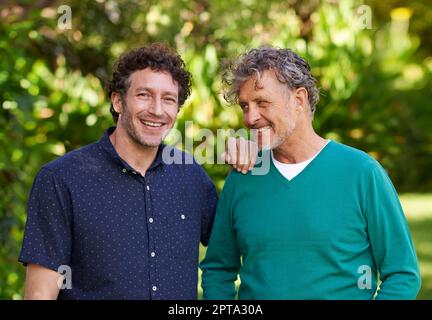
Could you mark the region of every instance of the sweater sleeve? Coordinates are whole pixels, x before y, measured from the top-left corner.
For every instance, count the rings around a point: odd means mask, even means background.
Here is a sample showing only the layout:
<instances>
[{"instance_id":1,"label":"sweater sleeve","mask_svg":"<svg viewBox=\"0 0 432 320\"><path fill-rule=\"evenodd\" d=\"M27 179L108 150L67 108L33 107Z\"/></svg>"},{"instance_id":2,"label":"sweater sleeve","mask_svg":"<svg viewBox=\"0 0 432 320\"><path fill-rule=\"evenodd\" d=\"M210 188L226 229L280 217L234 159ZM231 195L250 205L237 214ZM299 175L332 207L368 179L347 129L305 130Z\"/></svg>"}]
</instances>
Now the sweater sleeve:
<instances>
[{"instance_id":1,"label":"sweater sleeve","mask_svg":"<svg viewBox=\"0 0 432 320\"><path fill-rule=\"evenodd\" d=\"M369 238L374 259L380 274L381 284L377 294L376 299L415 299L421 285L421 281L418 263L416 254L405 217L396 191L385 171L378 163L369 173L367 183L366 181L367 194L365 210Z\"/></svg>"},{"instance_id":2,"label":"sweater sleeve","mask_svg":"<svg viewBox=\"0 0 432 320\"><path fill-rule=\"evenodd\" d=\"M203 298L207 300L221 299L222 300L233 300L236 296L235 282L241 265L240 258L240 253L237 245L235 233L232 222L232 208L229 199L233 196L230 191L230 179L227 179L218 204L214 223L210 239L205 258L200 265L202 272L202 278Z\"/></svg>"},{"instance_id":3,"label":"sweater sleeve","mask_svg":"<svg viewBox=\"0 0 432 320\"><path fill-rule=\"evenodd\" d=\"M203 207L203 210L201 222L201 243L205 246L209 245L208 244L211 233L213 223L217 204L218 200L216 189L213 183L210 178L205 172L203 172L204 176L205 199L205 203Z\"/></svg>"}]
</instances>

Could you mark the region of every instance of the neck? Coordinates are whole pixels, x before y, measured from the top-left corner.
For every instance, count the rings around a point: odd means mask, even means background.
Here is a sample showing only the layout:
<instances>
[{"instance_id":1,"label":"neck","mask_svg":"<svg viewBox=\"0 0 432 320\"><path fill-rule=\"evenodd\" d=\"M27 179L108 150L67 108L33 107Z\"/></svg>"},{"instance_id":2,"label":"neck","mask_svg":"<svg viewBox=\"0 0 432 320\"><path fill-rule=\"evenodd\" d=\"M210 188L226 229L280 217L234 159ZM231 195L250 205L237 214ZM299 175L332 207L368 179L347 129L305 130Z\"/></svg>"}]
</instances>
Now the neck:
<instances>
[{"instance_id":1,"label":"neck","mask_svg":"<svg viewBox=\"0 0 432 320\"><path fill-rule=\"evenodd\" d=\"M143 146L134 141L128 134L122 126L117 126L114 132L109 136L110 140L119 156L125 161L133 168L139 172L143 177L150 166L156 157L158 147L149 147Z\"/></svg>"},{"instance_id":2,"label":"neck","mask_svg":"<svg viewBox=\"0 0 432 320\"><path fill-rule=\"evenodd\" d=\"M273 154L276 160L283 163L297 163L305 161L311 158L317 154L324 146L326 144L326 140L316 134L312 127L302 130L296 130L279 146L273 150Z\"/></svg>"}]
</instances>

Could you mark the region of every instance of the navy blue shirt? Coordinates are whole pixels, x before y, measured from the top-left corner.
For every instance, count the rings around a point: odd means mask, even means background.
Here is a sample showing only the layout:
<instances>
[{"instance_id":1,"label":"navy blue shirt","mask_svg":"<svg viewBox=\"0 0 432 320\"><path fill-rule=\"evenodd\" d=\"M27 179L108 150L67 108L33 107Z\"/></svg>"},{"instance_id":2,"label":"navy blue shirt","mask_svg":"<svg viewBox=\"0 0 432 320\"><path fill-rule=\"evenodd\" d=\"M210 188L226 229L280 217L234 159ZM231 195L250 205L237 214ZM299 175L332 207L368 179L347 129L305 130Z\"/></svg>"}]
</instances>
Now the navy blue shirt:
<instances>
[{"instance_id":1,"label":"navy blue shirt","mask_svg":"<svg viewBox=\"0 0 432 320\"><path fill-rule=\"evenodd\" d=\"M206 173L194 160L192 164L167 164L162 161L163 150L178 153L185 160L191 156L179 150L163 145L159 147L156 158L143 177L118 156L108 137L115 128L109 128L99 141L69 153L44 166L36 176L29 199L27 220L20 260L23 264L34 263L56 271L62 264L71 267L72 289L60 289L59 299L196 299L198 266L199 243L208 244L217 201L217 196L214 185Z\"/></svg>"}]
</instances>

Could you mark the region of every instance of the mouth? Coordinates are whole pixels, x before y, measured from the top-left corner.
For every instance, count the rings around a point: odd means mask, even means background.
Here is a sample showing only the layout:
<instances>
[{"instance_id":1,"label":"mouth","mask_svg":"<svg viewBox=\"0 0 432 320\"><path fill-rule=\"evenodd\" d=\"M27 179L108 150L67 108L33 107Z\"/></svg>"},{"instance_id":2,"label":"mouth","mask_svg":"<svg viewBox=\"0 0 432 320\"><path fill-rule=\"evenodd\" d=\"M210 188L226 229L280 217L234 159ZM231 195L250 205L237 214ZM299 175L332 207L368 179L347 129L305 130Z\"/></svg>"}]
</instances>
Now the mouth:
<instances>
[{"instance_id":1,"label":"mouth","mask_svg":"<svg viewBox=\"0 0 432 320\"><path fill-rule=\"evenodd\" d=\"M261 128L254 128L258 131L256 132L262 134L264 133L271 129L272 128L269 124L269 126L259 127Z\"/></svg>"},{"instance_id":2,"label":"mouth","mask_svg":"<svg viewBox=\"0 0 432 320\"><path fill-rule=\"evenodd\" d=\"M160 128L166 124L162 122L158 122L143 120L141 118L140 122L147 127L152 128L156 128L154 129Z\"/></svg>"},{"instance_id":3,"label":"mouth","mask_svg":"<svg viewBox=\"0 0 432 320\"><path fill-rule=\"evenodd\" d=\"M271 133L273 129L273 125L269 125L265 126L252 128L253 129L251 133L252 140L256 141L261 147L270 143L271 137Z\"/></svg>"}]
</instances>

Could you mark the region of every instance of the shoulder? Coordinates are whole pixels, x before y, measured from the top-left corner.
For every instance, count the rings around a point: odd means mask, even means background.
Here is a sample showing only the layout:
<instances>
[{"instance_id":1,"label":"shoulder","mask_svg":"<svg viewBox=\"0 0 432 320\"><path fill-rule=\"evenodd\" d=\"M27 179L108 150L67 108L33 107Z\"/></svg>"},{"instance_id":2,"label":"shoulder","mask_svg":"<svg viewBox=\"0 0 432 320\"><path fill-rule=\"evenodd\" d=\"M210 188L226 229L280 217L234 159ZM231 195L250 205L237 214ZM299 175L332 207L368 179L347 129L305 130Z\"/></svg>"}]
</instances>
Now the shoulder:
<instances>
[{"instance_id":1,"label":"shoulder","mask_svg":"<svg viewBox=\"0 0 432 320\"><path fill-rule=\"evenodd\" d=\"M166 166L168 170L174 170L181 173L185 178L195 178L199 180L204 183L212 183L211 179L204 169L196 160L192 155L184 151L169 145L164 145L162 153L162 163Z\"/></svg>"},{"instance_id":2,"label":"shoulder","mask_svg":"<svg viewBox=\"0 0 432 320\"><path fill-rule=\"evenodd\" d=\"M330 148L330 154L332 162L341 169L345 171L362 173L369 172L382 168L378 161L365 152L361 150L335 141L331 141Z\"/></svg>"},{"instance_id":3,"label":"shoulder","mask_svg":"<svg viewBox=\"0 0 432 320\"><path fill-rule=\"evenodd\" d=\"M222 196L227 197L227 196L232 197L235 193L239 192L245 188L246 186L250 186L252 184L254 176L252 176L250 172L243 174L234 169L230 169L230 171L227 176L224 182L224 184L221 193ZM257 177L259 176L255 176L255 178Z\"/></svg>"},{"instance_id":4,"label":"shoulder","mask_svg":"<svg viewBox=\"0 0 432 320\"><path fill-rule=\"evenodd\" d=\"M51 172L52 175L58 176L67 175L71 173L78 174L84 171L88 168L92 166L100 166L100 155L103 151L98 145L97 143L93 143L69 152L44 165L41 169L41 172Z\"/></svg>"}]
</instances>

